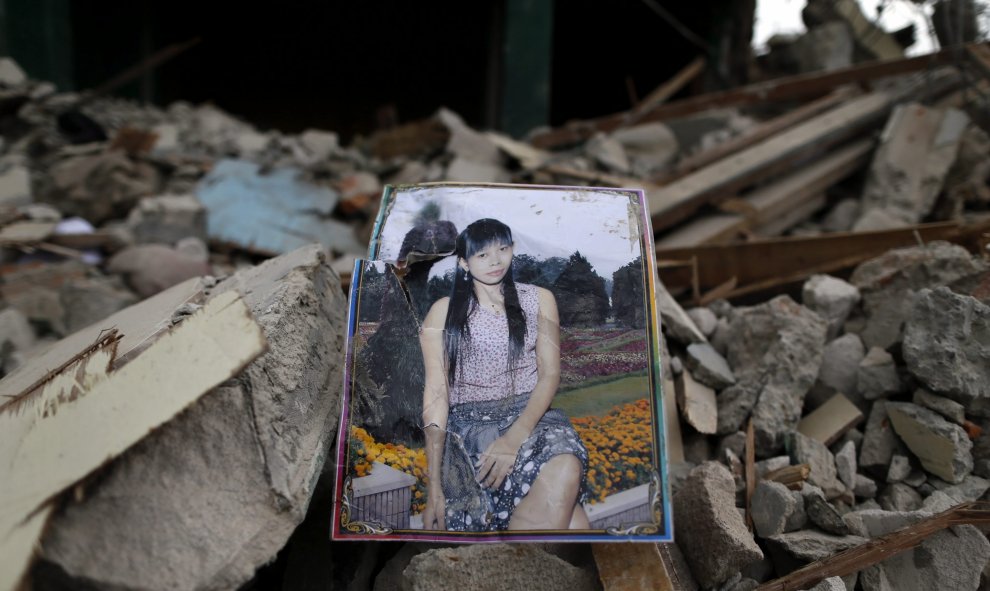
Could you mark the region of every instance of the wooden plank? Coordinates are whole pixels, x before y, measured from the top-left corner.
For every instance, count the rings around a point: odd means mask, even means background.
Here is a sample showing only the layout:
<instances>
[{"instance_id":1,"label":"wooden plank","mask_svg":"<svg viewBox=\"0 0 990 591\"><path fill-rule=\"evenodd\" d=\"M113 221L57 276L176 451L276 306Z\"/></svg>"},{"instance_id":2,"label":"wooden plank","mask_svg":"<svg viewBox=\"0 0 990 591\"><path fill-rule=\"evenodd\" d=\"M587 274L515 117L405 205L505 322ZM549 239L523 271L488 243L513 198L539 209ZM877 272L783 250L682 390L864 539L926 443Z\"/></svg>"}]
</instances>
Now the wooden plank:
<instances>
[{"instance_id":1,"label":"wooden plank","mask_svg":"<svg viewBox=\"0 0 990 591\"><path fill-rule=\"evenodd\" d=\"M809 99L819 97L843 85L857 83L867 83L882 78L922 71L940 66L953 64L957 57L955 49L946 49L938 52L904 59L871 61L832 71L799 74L671 102L654 109L643 121L663 121L712 109L733 106L737 107L779 101ZM534 146L547 149L580 143L598 131L609 132L621 126L626 117L626 113L617 113L596 119L568 123L563 127L538 134L530 140Z\"/></svg>"},{"instance_id":2,"label":"wooden plank","mask_svg":"<svg viewBox=\"0 0 990 591\"><path fill-rule=\"evenodd\" d=\"M946 240L974 248L979 235L990 230L990 218L980 222L964 226L951 222L924 224L897 229L866 232L840 232L811 237L791 237L768 239L733 245L714 245L672 249L657 248L657 260L688 260L696 256L698 261L697 278L702 292L723 284L731 278L736 278L737 286L728 297L733 297L802 280L815 273L831 273L857 264L895 248L916 245L918 241ZM681 268L658 268L660 278L671 291L692 288L691 271Z\"/></svg>"},{"instance_id":3,"label":"wooden plank","mask_svg":"<svg viewBox=\"0 0 990 591\"><path fill-rule=\"evenodd\" d=\"M796 570L787 575L760 585L756 591L795 591L811 588L824 579L835 576L842 577L864 569L914 547L933 534L951 526L968 524L979 525L990 523L990 503L977 501L962 504L886 535L880 536L853 548L814 562Z\"/></svg>"},{"instance_id":4,"label":"wooden plank","mask_svg":"<svg viewBox=\"0 0 990 591\"><path fill-rule=\"evenodd\" d=\"M644 589L660 591L678 591L655 543L635 544L615 544L599 543L591 545L603 591L638 591Z\"/></svg>"},{"instance_id":5,"label":"wooden plank","mask_svg":"<svg viewBox=\"0 0 990 591\"><path fill-rule=\"evenodd\" d=\"M875 92L857 98L736 154L692 173L668 185L647 193L654 231L660 231L678 224L695 213L705 204L729 197L744 188L789 168L795 161L821 151L859 133L866 128L880 125L895 100L895 93Z\"/></svg>"},{"instance_id":6,"label":"wooden plank","mask_svg":"<svg viewBox=\"0 0 990 591\"><path fill-rule=\"evenodd\" d=\"M40 527L30 518L63 491L120 454L193 403L197 398L236 374L267 349L266 339L239 295L232 291L216 296L201 309L156 341L154 345L127 365L109 375L104 372L110 361L106 351L88 358L87 367L104 370L86 374L87 381L79 385L76 372L64 372L33 399L33 411L0 412L0 465L5 476L0 482L0 574L0 588L14 588L27 565L20 561L33 550ZM63 399L67 386L83 390L73 399Z\"/></svg>"},{"instance_id":7,"label":"wooden plank","mask_svg":"<svg viewBox=\"0 0 990 591\"><path fill-rule=\"evenodd\" d=\"M744 199L753 209L755 214L751 216L727 214L714 214L698 218L657 240L657 247L662 249L681 248L705 244L724 244L731 241L743 230L776 229L782 231L790 225L781 222L785 216L793 215L794 210L807 202L817 200L825 189L867 164L874 145L874 140L861 140L837 150L821 159L746 195Z\"/></svg>"},{"instance_id":8,"label":"wooden plank","mask_svg":"<svg viewBox=\"0 0 990 591\"><path fill-rule=\"evenodd\" d=\"M837 393L825 403L801 419L797 427L797 431L828 446L838 440L841 436L864 418L862 412L845 396L841 393Z\"/></svg>"},{"instance_id":9,"label":"wooden plank","mask_svg":"<svg viewBox=\"0 0 990 591\"><path fill-rule=\"evenodd\" d=\"M656 108L665 102L701 73L705 69L706 63L705 58L699 56L678 72L675 76L652 91L637 105L630 111L628 119L625 123L626 126L634 125Z\"/></svg>"},{"instance_id":10,"label":"wooden plank","mask_svg":"<svg viewBox=\"0 0 990 591\"><path fill-rule=\"evenodd\" d=\"M658 184L666 184L766 139L836 106L860 93L859 89L852 87L842 87L819 99L810 102L770 120L760 123L751 129L712 148L681 160L670 173L660 175L651 180Z\"/></svg>"}]
</instances>

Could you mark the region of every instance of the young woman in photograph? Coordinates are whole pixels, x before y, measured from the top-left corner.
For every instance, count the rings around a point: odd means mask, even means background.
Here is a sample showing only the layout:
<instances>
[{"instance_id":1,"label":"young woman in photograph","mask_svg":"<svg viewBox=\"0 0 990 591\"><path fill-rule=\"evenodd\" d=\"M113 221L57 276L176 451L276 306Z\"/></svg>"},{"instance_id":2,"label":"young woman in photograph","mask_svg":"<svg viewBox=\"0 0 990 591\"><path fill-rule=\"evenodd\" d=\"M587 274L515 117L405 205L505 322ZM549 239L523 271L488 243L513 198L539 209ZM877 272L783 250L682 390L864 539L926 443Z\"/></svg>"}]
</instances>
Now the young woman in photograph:
<instances>
[{"instance_id":1,"label":"young woman in photograph","mask_svg":"<svg viewBox=\"0 0 990 591\"><path fill-rule=\"evenodd\" d=\"M512 281L513 241L510 228L496 219L480 219L469 225L456 239L455 252L457 260L451 295L434 303L422 324L420 336L425 366L423 413L429 481L427 500L423 515L424 530L478 531L590 529L589 522L581 503L586 494L584 480L589 454L565 414L550 407L560 380L559 331L557 305L550 290Z\"/></svg>"}]
</instances>

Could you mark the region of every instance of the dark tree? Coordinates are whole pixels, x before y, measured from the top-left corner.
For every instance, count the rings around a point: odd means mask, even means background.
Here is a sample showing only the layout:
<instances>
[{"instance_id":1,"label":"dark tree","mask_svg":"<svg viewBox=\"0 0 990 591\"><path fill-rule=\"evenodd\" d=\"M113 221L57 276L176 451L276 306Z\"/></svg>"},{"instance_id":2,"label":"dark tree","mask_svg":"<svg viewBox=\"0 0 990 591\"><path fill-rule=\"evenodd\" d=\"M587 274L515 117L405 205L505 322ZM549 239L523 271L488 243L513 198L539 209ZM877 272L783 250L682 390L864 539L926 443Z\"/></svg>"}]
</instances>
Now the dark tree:
<instances>
[{"instance_id":1,"label":"dark tree","mask_svg":"<svg viewBox=\"0 0 990 591\"><path fill-rule=\"evenodd\" d=\"M434 276L429 279L428 284L428 295L431 303L443 297L449 296L452 288L454 273L452 268L441 276Z\"/></svg>"},{"instance_id":2,"label":"dark tree","mask_svg":"<svg viewBox=\"0 0 990 591\"><path fill-rule=\"evenodd\" d=\"M635 259L613 273L612 304L613 314L617 323L630 328L645 328L645 313L642 256Z\"/></svg>"},{"instance_id":3,"label":"dark tree","mask_svg":"<svg viewBox=\"0 0 990 591\"><path fill-rule=\"evenodd\" d=\"M551 288L557 301L561 326L598 326L605 323L609 310L609 301L606 292L604 279L597 274L588 260L577 251L570 258Z\"/></svg>"},{"instance_id":4,"label":"dark tree","mask_svg":"<svg viewBox=\"0 0 990 591\"><path fill-rule=\"evenodd\" d=\"M567 259L556 257L540 260L530 255L518 254L513 257L513 276L516 282L527 283L550 289L556 279L567 264Z\"/></svg>"},{"instance_id":5,"label":"dark tree","mask_svg":"<svg viewBox=\"0 0 990 591\"><path fill-rule=\"evenodd\" d=\"M381 312L381 306L385 291L385 275L379 271L375 265L370 264L366 266L361 278L361 290L359 304L359 320L363 322L376 322L380 320Z\"/></svg>"}]
</instances>

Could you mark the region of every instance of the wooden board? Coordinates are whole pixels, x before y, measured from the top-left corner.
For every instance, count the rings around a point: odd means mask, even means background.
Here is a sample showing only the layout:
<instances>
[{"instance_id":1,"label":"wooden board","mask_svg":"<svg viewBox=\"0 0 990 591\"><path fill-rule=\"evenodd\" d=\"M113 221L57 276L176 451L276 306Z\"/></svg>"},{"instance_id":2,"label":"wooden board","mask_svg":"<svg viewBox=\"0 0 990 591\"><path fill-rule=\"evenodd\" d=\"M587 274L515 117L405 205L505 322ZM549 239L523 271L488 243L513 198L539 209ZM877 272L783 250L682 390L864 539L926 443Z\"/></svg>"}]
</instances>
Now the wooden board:
<instances>
[{"instance_id":1,"label":"wooden board","mask_svg":"<svg viewBox=\"0 0 990 591\"><path fill-rule=\"evenodd\" d=\"M0 489L0 589L14 588L28 565L23 562L33 551L43 524L37 521L38 510L43 511L57 494L79 481L188 407L199 397L236 374L267 349L266 338L238 293L228 292L219 295L158 340L132 362L110 374L106 372L112 352L101 349L58 376L30 401L30 406L0 412ZM65 396L67 389L78 389L74 398Z\"/></svg>"},{"instance_id":2,"label":"wooden board","mask_svg":"<svg viewBox=\"0 0 990 591\"><path fill-rule=\"evenodd\" d=\"M813 202L816 210L821 201L821 196L824 190L867 164L875 142L869 139L856 141L848 146L840 148L816 161L763 187L754 190L742 198L752 209L752 215L726 214L712 214L698 218L657 240L658 249L680 248L706 244L725 244L733 240L741 232L747 230L763 231L769 234L782 231L804 218L805 211L793 212L808 202Z\"/></svg>"}]
</instances>

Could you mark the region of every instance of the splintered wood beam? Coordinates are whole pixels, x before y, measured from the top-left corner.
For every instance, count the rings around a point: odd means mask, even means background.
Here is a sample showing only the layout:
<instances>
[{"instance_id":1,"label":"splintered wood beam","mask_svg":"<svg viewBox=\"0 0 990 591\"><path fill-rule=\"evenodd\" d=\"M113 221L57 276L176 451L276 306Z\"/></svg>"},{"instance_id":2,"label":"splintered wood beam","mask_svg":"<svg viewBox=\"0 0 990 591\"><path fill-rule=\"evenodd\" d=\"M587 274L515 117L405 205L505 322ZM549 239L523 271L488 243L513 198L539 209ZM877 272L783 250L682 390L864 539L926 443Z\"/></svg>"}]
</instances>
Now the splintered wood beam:
<instances>
[{"instance_id":1,"label":"splintered wood beam","mask_svg":"<svg viewBox=\"0 0 990 591\"><path fill-rule=\"evenodd\" d=\"M658 249L684 248L706 244L726 244L736 239L741 232L750 231L771 233L772 230L784 230L803 218L800 214L806 213L803 206L809 203L813 210L822 204L821 196L827 188L848 176L868 163L874 146L874 140L865 139L835 150L819 159L789 174L750 192L740 199L749 209L742 213L716 213L699 217L658 239L656 243Z\"/></svg>"},{"instance_id":2,"label":"splintered wood beam","mask_svg":"<svg viewBox=\"0 0 990 591\"><path fill-rule=\"evenodd\" d=\"M964 226L954 222L929 223L890 230L866 232L840 232L811 237L790 237L760 240L747 243L703 246L670 249L657 248L657 260L689 260L695 256L697 261L697 280L702 292L715 288L734 278L738 285L724 297L735 297L801 281L814 274L836 272L853 266L895 248L917 245L920 241L945 240L968 247L972 252L977 249L980 235L990 230L990 218ZM667 267L657 269L661 280L669 290L692 289L692 271L684 268Z\"/></svg>"},{"instance_id":3,"label":"splintered wood beam","mask_svg":"<svg viewBox=\"0 0 990 591\"><path fill-rule=\"evenodd\" d=\"M100 348L50 380L37 395L13 409L0 411L0 491L0 589L15 588L27 567L53 499L190 406L205 393L236 374L266 350L267 343L263 332L236 291L220 294L161 337L128 364L108 374L112 353L108 348ZM118 346L114 339L105 347Z\"/></svg>"},{"instance_id":4,"label":"splintered wood beam","mask_svg":"<svg viewBox=\"0 0 990 591\"><path fill-rule=\"evenodd\" d=\"M737 136L719 144L709 149L683 159L677 164L671 172L659 175L650 181L660 185L667 184L692 172L751 146L761 141L822 113L859 94L859 90L854 87L842 87L823 97L796 108L774 118L761 123Z\"/></svg>"},{"instance_id":5,"label":"splintered wood beam","mask_svg":"<svg viewBox=\"0 0 990 591\"><path fill-rule=\"evenodd\" d=\"M923 71L934 67L953 64L957 56L955 49L945 49L938 52L910 58L891 60L877 60L826 72L814 72L779 78L728 90L710 93L664 104L652 110L642 121L663 121L716 108L746 106L761 103L817 98L842 85L869 82L881 78ZM591 120L576 121L534 136L530 141L534 146L546 149L561 147L580 143L598 131L609 132L621 126L628 116L627 111Z\"/></svg>"},{"instance_id":6,"label":"splintered wood beam","mask_svg":"<svg viewBox=\"0 0 990 591\"><path fill-rule=\"evenodd\" d=\"M799 490L810 475L810 464L799 464L797 465L788 466L766 473L762 479L781 483L793 490Z\"/></svg>"},{"instance_id":7,"label":"splintered wood beam","mask_svg":"<svg viewBox=\"0 0 990 591\"><path fill-rule=\"evenodd\" d=\"M985 524L990 523L990 503L980 501L960 504L948 510L886 535L878 537L830 557L816 561L775 580L764 583L758 587L756 591L797 591L803 589L809 589L825 578L846 576L913 548L935 533L951 526Z\"/></svg>"},{"instance_id":8,"label":"splintered wood beam","mask_svg":"<svg viewBox=\"0 0 990 591\"><path fill-rule=\"evenodd\" d=\"M674 76L651 92L630 111L625 125L633 125L641 120L679 91L687 84L694 79L705 69L706 61L704 57L697 57Z\"/></svg>"}]
</instances>

